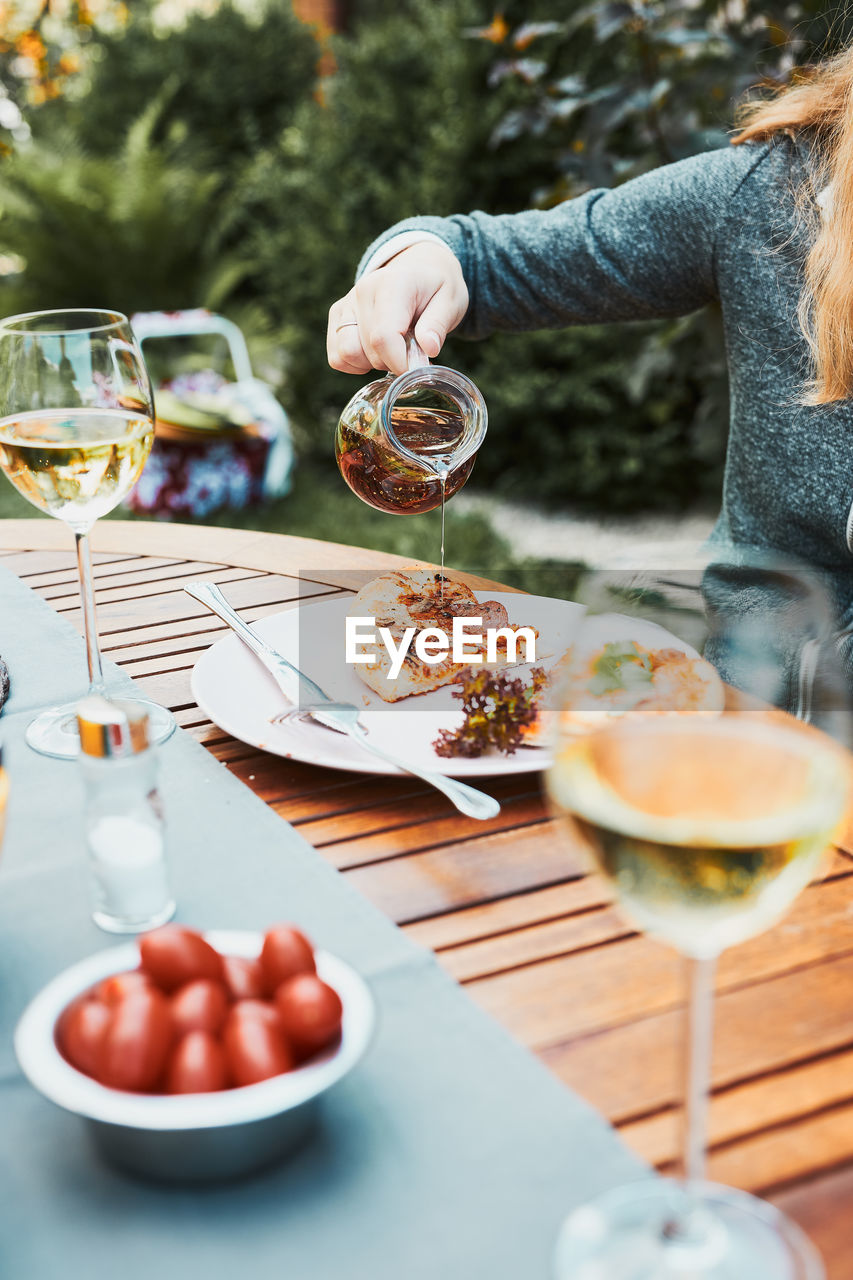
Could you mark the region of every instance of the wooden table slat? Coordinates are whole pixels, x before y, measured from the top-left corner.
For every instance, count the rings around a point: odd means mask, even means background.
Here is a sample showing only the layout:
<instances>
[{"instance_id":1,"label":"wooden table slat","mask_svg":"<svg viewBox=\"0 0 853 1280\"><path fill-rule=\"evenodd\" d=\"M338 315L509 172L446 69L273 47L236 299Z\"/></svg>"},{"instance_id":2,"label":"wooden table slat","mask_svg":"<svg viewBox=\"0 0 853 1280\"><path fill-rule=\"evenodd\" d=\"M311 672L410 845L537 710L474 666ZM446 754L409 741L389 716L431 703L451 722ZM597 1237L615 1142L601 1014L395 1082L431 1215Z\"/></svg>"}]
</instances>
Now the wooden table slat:
<instances>
[{"instance_id":1,"label":"wooden table slat","mask_svg":"<svg viewBox=\"0 0 853 1280\"><path fill-rule=\"evenodd\" d=\"M538 794L507 798L498 817L484 822L458 815L447 817L447 802L433 790L424 790L416 801L401 799L375 806L371 813L374 849L382 838L382 857L395 857L409 851L411 846L422 849L424 841L424 824L436 837L436 842L452 839L456 841L471 836L483 837L490 833L534 821L541 816L541 802ZM364 823L364 814L359 811L307 819L302 823L301 831L315 847L324 849L338 867L356 865L364 860L365 845L360 836ZM342 850L354 851L357 861L351 861L351 854ZM375 851L370 860L378 860Z\"/></svg>"},{"instance_id":2,"label":"wooden table slat","mask_svg":"<svg viewBox=\"0 0 853 1280\"><path fill-rule=\"evenodd\" d=\"M823 1253L830 1280L853 1280L853 1251L850 1247L850 1208L853 1203L853 1166L849 1163L818 1178L814 1178L771 1195L772 1201L783 1211L799 1222Z\"/></svg>"},{"instance_id":3,"label":"wooden table slat","mask_svg":"<svg viewBox=\"0 0 853 1280\"><path fill-rule=\"evenodd\" d=\"M517 892L510 896L420 919L405 926L407 934L422 945L440 954L527 928L535 924L545 924L588 911L601 909L602 897L600 882L591 877L586 879L581 878L543 888ZM591 901L585 904L578 904L577 890L583 884Z\"/></svg>"},{"instance_id":4,"label":"wooden table slat","mask_svg":"<svg viewBox=\"0 0 853 1280\"><path fill-rule=\"evenodd\" d=\"M182 590L185 583L197 577L221 575L223 581L260 576L257 571L230 568L206 562L190 562L180 567L172 563L152 567L148 566L106 576L93 575L97 600L106 602L110 600L135 600L169 590ZM61 612L65 599L79 594L79 585L76 574L72 577L45 582L40 578L29 581L29 585Z\"/></svg>"},{"instance_id":5,"label":"wooden table slat","mask_svg":"<svg viewBox=\"0 0 853 1280\"><path fill-rule=\"evenodd\" d=\"M99 612L114 603L131 603L137 607L144 598L183 594L183 585L194 577L201 581L213 581L231 583L257 579L267 582L269 577L249 570L225 568L220 566L206 567L194 564L192 573L177 582L173 573L163 580L142 575L142 581L103 586L96 589L96 599ZM61 587L57 586L37 590L60 614L79 605L79 588L75 582Z\"/></svg>"},{"instance_id":6,"label":"wooden table slat","mask_svg":"<svg viewBox=\"0 0 853 1280\"><path fill-rule=\"evenodd\" d=\"M851 1033L847 985L853 977L853 960L845 955L718 995L713 1079L715 1089L772 1073L798 1062L838 1051L849 1044ZM621 1123L668 1107L680 1100L681 1083L677 1069L683 1033L682 1009L677 1005L658 1014L552 1044L540 1051L545 1062L569 1085L578 1089L613 1121ZM631 1069L630 1088L626 1087L625 1064ZM778 1010L785 1007L786 1019L780 1019ZM775 1010L771 1001L780 1002Z\"/></svg>"},{"instance_id":7,"label":"wooden table slat","mask_svg":"<svg viewBox=\"0 0 853 1280\"><path fill-rule=\"evenodd\" d=\"M477 846L477 852L487 837L482 834L485 824L478 823L476 827L469 826L470 821L455 815L447 815L445 811L431 823L428 831L419 827L394 827L358 833L344 840L329 841L326 847L327 855L334 864L340 868L360 866L452 844L456 858L463 863L469 846ZM503 832L508 838L516 836L520 843L525 839L525 828L532 825L541 836L541 809L534 800L519 816L519 824L510 831ZM564 863L562 869L564 879L566 868Z\"/></svg>"},{"instance_id":8,"label":"wooden table slat","mask_svg":"<svg viewBox=\"0 0 853 1280\"><path fill-rule=\"evenodd\" d=\"M239 610L265 604L279 604L279 609L299 603L298 585L294 580L257 575L246 577L241 569L230 571L215 571L209 575L209 580L227 584L225 594L231 604ZM169 592L158 591L151 594L148 616L153 623L187 621L210 614L208 610L181 588ZM98 625L101 636L137 629L142 615L140 602L134 599L98 601ZM67 610L59 609L70 623L80 630L82 626L81 608L69 605ZM323 598L330 593L328 588L318 587L315 599Z\"/></svg>"},{"instance_id":9,"label":"wooden table slat","mask_svg":"<svg viewBox=\"0 0 853 1280\"><path fill-rule=\"evenodd\" d=\"M853 1101L764 1133L754 1134L723 1150L711 1151L708 1164L709 1175L712 1180L738 1186L761 1195L772 1193L784 1186L836 1167L848 1160L853 1141Z\"/></svg>"},{"instance_id":10,"label":"wooden table slat","mask_svg":"<svg viewBox=\"0 0 853 1280\"><path fill-rule=\"evenodd\" d=\"M137 556L126 556L118 560L93 558L93 579L96 584L131 575L147 573L151 570L172 570L177 576L186 562L173 558ZM78 576L76 555L71 553L65 566L52 569L26 577L27 585L33 589L41 589L53 585L78 584Z\"/></svg>"},{"instance_id":11,"label":"wooden table slat","mask_svg":"<svg viewBox=\"0 0 853 1280\"><path fill-rule=\"evenodd\" d=\"M817 1113L833 1106L850 1102L853 1097L853 1034L850 1043L837 1051L813 1061L807 1061L715 1092L710 1108L709 1135L711 1145L718 1149L749 1137L756 1130L756 1117L760 1117L762 1130L794 1122L803 1115ZM672 1108L621 1126L622 1135L634 1149L659 1167L672 1163L677 1153L680 1140L681 1118L678 1107Z\"/></svg>"},{"instance_id":12,"label":"wooden table slat","mask_svg":"<svg viewBox=\"0 0 853 1280\"><path fill-rule=\"evenodd\" d=\"M646 936L635 935L611 940L606 947L538 960L468 983L468 990L487 1011L512 1004L515 1012L507 1025L527 1044L545 1047L566 1031L579 1037L652 1015L681 1004L684 968L675 953ZM853 953L853 930L849 927L853 905L853 876L847 875L806 889L788 920L721 956L717 982L718 1000L726 992L776 980L778 975L797 973L832 956L836 970L847 962L843 958ZM557 995L565 986L567 994L564 1008Z\"/></svg>"},{"instance_id":13,"label":"wooden table slat","mask_svg":"<svg viewBox=\"0 0 853 1280\"><path fill-rule=\"evenodd\" d=\"M102 635L102 649L107 652L119 651L114 661L123 662L122 652L127 651L128 659L132 656L130 651L140 645L150 646L153 654L159 651L167 653L173 640L198 639L200 644L211 644L228 633L228 628L212 613L205 611L203 615L179 618L173 621L148 620L137 625ZM272 600L264 603L240 606L241 615L247 622L254 622L264 617L274 615L293 605L293 601ZM310 600L324 600L336 595L347 594L334 587L324 589L318 586L316 595L311 595Z\"/></svg>"},{"instance_id":14,"label":"wooden table slat","mask_svg":"<svg viewBox=\"0 0 853 1280\"><path fill-rule=\"evenodd\" d=\"M568 878L565 858L555 842L542 842L543 828L550 828L551 823L543 822L521 831L501 832L491 836L422 850L416 856L400 857L357 866L347 874L350 881L399 924L509 896L515 893L565 882ZM601 897L602 890L589 890L585 885L578 895Z\"/></svg>"},{"instance_id":15,"label":"wooden table slat","mask_svg":"<svg viewBox=\"0 0 853 1280\"><path fill-rule=\"evenodd\" d=\"M633 932L618 907L605 907L591 911L575 912L561 917L532 921L527 925L491 934L449 947L439 949L440 958L445 968L461 983L506 972L576 952L588 946L631 936ZM841 907L842 913L850 909L846 903ZM607 889L602 887L602 896L607 896ZM638 1016L643 1010L637 1007Z\"/></svg>"},{"instance_id":16,"label":"wooden table slat","mask_svg":"<svg viewBox=\"0 0 853 1280\"><path fill-rule=\"evenodd\" d=\"M63 544L69 544L62 549L37 551L17 551L9 550L4 557L4 567L15 573L29 584L30 579L51 571L70 571L76 573L76 556L73 539L64 527L60 530ZM92 551L93 566L114 565L138 558L138 554L128 552Z\"/></svg>"}]
</instances>

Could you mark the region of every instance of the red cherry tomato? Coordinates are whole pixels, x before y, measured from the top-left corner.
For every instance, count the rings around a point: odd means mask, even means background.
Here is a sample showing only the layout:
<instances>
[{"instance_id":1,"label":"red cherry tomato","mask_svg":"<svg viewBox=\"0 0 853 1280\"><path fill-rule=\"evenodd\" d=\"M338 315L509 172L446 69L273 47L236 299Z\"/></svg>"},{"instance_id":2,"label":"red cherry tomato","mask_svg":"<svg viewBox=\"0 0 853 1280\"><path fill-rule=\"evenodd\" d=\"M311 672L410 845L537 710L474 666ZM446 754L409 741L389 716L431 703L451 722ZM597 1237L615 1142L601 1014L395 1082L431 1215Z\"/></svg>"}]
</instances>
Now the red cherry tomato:
<instances>
[{"instance_id":1,"label":"red cherry tomato","mask_svg":"<svg viewBox=\"0 0 853 1280\"><path fill-rule=\"evenodd\" d=\"M263 998L266 994L266 986L260 960L234 956L222 956L226 985L233 1000Z\"/></svg>"},{"instance_id":2,"label":"red cherry tomato","mask_svg":"<svg viewBox=\"0 0 853 1280\"><path fill-rule=\"evenodd\" d=\"M290 1048L279 1030L262 1017L236 1013L236 1005L227 1018L223 1035L223 1043L232 1079L236 1085L243 1086L253 1084L291 1070L294 1065L294 1059Z\"/></svg>"},{"instance_id":3,"label":"red cherry tomato","mask_svg":"<svg viewBox=\"0 0 853 1280\"><path fill-rule=\"evenodd\" d=\"M244 999L236 1002L232 1007L230 1016L237 1019L250 1017L257 1018L281 1032L282 1029L277 1009L273 1002L265 999Z\"/></svg>"},{"instance_id":4,"label":"red cherry tomato","mask_svg":"<svg viewBox=\"0 0 853 1280\"><path fill-rule=\"evenodd\" d=\"M103 1084L114 1088L137 1092L152 1090L157 1084L163 1071L173 1036L169 1002L161 992L152 989L131 992L114 1010L105 1034L99 1078Z\"/></svg>"},{"instance_id":5,"label":"red cherry tomato","mask_svg":"<svg viewBox=\"0 0 853 1280\"><path fill-rule=\"evenodd\" d=\"M285 1035L301 1049L313 1052L325 1046L340 1032L342 1019L343 1007L338 993L315 974L298 974L279 986L275 994L275 1003Z\"/></svg>"},{"instance_id":6,"label":"red cherry tomato","mask_svg":"<svg viewBox=\"0 0 853 1280\"><path fill-rule=\"evenodd\" d=\"M183 1035L192 1031L203 1031L216 1034L223 1025L229 1006L228 996L224 984L206 979L199 979L182 986L171 998L170 1005L173 1024L176 1034Z\"/></svg>"},{"instance_id":7,"label":"red cherry tomato","mask_svg":"<svg viewBox=\"0 0 853 1280\"><path fill-rule=\"evenodd\" d=\"M225 1051L219 1040L215 1036L204 1030L192 1030L182 1037L172 1051L166 1071L166 1092L170 1094L203 1093L226 1089L230 1083Z\"/></svg>"},{"instance_id":8,"label":"red cherry tomato","mask_svg":"<svg viewBox=\"0 0 853 1280\"><path fill-rule=\"evenodd\" d=\"M61 1052L74 1068L97 1079L100 1075L106 1031L112 1019L112 1010L99 1000L87 995L74 1001L62 1014L57 1027L57 1042Z\"/></svg>"},{"instance_id":9,"label":"red cherry tomato","mask_svg":"<svg viewBox=\"0 0 853 1280\"><path fill-rule=\"evenodd\" d=\"M163 991L170 992L196 979L210 979L221 982L223 978L223 958L195 931L177 925L168 925L142 936L139 943L142 968Z\"/></svg>"},{"instance_id":10,"label":"red cherry tomato","mask_svg":"<svg viewBox=\"0 0 853 1280\"><path fill-rule=\"evenodd\" d=\"M280 984L297 973L314 973L316 969L312 945L303 933L294 927L286 925L278 925L268 930L265 935L260 960L268 990L272 994Z\"/></svg>"},{"instance_id":11,"label":"red cherry tomato","mask_svg":"<svg viewBox=\"0 0 853 1280\"><path fill-rule=\"evenodd\" d=\"M131 992L151 988L152 984L151 979L147 974L138 969L131 971L112 975L102 980L95 990L96 997L112 1008L120 1003Z\"/></svg>"}]
</instances>

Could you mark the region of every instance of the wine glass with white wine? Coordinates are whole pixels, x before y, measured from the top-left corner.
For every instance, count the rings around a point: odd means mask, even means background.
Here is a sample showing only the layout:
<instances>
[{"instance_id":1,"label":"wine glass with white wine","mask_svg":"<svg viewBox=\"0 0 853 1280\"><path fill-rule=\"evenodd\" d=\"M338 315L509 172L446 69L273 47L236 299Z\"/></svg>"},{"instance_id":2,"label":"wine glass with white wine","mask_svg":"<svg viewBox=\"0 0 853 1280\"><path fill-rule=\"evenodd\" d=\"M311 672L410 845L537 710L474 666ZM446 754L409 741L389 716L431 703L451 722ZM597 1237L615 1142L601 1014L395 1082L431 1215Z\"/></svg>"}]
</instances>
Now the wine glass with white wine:
<instances>
[{"instance_id":1,"label":"wine glass with white wine","mask_svg":"<svg viewBox=\"0 0 853 1280\"><path fill-rule=\"evenodd\" d=\"M750 562L708 565L689 586L657 574L652 589L633 593L635 623L623 625L620 641L607 647L605 619L589 617L576 640L555 718L559 726L546 790L575 847L586 846L626 916L638 929L673 947L688 959L689 984L682 1178L645 1179L614 1190L568 1215L557 1244L556 1273L560 1280L818 1280L826 1274L816 1250L797 1226L761 1199L706 1181L705 1164L715 965L719 953L771 927L817 875L850 806L850 702L830 600L817 574L755 555ZM682 640L691 635L705 656Z\"/></svg>"},{"instance_id":2,"label":"wine glass with white wine","mask_svg":"<svg viewBox=\"0 0 853 1280\"><path fill-rule=\"evenodd\" d=\"M153 396L147 371L128 319L118 312L90 309L25 313L0 321L0 467L19 492L38 509L65 522L75 534L88 659L89 693L104 693L105 687L97 630L88 535L96 520L124 500L141 473L153 444ZM43 754L63 758L77 756L76 702L44 711L27 727L28 745ZM174 731L175 722L169 711L142 698L149 716L152 741L162 742Z\"/></svg>"}]
</instances>

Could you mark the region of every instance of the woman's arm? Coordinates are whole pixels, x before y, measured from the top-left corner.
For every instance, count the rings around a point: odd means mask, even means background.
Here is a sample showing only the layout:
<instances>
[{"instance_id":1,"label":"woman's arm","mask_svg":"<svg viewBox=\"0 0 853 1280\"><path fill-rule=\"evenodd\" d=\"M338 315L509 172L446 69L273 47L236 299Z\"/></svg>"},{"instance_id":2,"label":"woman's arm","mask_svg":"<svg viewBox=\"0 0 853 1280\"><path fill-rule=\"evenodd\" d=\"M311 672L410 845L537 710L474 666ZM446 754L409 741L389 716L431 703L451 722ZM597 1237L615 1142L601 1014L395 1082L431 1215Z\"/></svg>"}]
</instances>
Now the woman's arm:
<instances>
[{"instance_id":1,"label":"woman's arm","mask_svg":"<svg viewBox=\"0 0 853 1280\"><path fill-rule=\"evenodd\" d=\"M689 313L716 297L714 249L721 224L736 213L740 192L770 148L765 144L708 152L656 170L612 190L596 190L549 210L494 216L479 212L445 218L423 217L399 223L371 245L362 261L361 270L385 243L401 232L427 232L433 239L408 246L380 268L361 275L352 291L332 307L328 355L333 366L360 373L372 368L405 368L404 335L412 325L427 354L436 356L447 332L458 326L467 337L482 338L497 330L516 331L589 323L669 317Z\"/></svg>"}]
</instances>

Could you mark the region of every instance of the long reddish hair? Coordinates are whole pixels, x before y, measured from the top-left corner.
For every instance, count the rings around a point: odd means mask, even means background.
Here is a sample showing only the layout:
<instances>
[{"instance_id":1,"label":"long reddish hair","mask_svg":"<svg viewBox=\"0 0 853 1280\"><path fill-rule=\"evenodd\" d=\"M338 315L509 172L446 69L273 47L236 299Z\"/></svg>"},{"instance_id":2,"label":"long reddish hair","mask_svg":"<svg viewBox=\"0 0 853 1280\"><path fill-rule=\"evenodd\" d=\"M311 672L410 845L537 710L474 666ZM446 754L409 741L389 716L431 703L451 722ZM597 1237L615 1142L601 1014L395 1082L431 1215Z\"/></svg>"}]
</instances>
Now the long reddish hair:
<instances>
[{"instance_id":1,"label":"long reddish hair","mask_svg":"<svg viewBox=\"0 0 853 1280\"><path fill-rule=\"evenodd\" d=\"M736 145L753 140L767 140L783 132L793 137L807 130L812 140L811 155L815 165L811 184L813 193L830 187L805 265L805 285L800 305L800 322L813 356L813 379L806 399L813 404L830 404L853 395L853 46L812 70L798 73L792 84L768 99L749 104L739 114L739 131L733 140Z\"/></svg>"}]
</instances>

